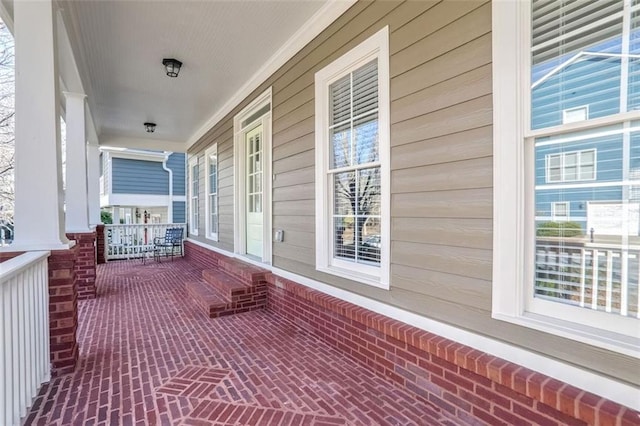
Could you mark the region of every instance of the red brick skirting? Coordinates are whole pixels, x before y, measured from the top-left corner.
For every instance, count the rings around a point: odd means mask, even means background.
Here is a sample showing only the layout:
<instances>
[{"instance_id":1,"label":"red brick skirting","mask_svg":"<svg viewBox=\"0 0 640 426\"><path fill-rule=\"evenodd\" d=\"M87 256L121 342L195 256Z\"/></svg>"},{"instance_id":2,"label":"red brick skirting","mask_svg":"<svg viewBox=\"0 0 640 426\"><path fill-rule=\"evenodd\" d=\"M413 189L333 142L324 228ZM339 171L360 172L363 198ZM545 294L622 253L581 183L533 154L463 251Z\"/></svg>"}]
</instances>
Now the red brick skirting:
<instances>
[{"instance_id":1,"label":"red brick skirting","mask_svg":"<svg viewBox=\"0 0 640 426\"><path fill-rule=\"evenodd\" d=\"M92 299L96 297L96 232L90 232L88 233L68 233L67 236L70 240L75 240L78 251L78 256L76 260L76 275L78 291L78 300Z\"/></svg>"},{"instance_id":2,"label":"red brick skirting","mask_svg":"<svg viewBox=\"0 0 640 426\"><path fill-rule=\"evenodd\" d=\"M73 248L66 250L60 250L52 251L48 259L50 336L52 376L56 376L71 372L75 369L78 359L78 348L77 337L78 315L77 303L78 299L78 290L76 282L76 259L80 250L80 246L76 244Z\"/></svg>"},{"instance_id":3,"label":"red brick skirting","mask_svg":"<svg viewBox=\"0 0 640 426\"><path fill-rule=\"evenodd\" d=\"M534 371L373 312L280 277L274 276L268 286L268 308L341 350L432 404L462 419L474 417L493 425L506 424L568 425L579 424L608 425L640 425L640 413Z\"/></svg>"}]
</instances>

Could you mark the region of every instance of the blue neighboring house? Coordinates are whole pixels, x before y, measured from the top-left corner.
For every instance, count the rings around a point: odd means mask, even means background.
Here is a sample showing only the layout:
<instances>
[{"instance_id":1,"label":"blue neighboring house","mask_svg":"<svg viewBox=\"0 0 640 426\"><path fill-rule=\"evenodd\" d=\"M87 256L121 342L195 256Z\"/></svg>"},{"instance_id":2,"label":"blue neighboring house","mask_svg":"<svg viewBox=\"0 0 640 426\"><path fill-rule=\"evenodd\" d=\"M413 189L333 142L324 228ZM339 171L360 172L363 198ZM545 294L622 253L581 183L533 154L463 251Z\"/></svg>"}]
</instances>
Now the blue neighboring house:
<instances>
[{"instance_id":1,"label":"blue neighboring house","mask_svg":"<svg viewBox=\"0 0 640 426\"><path fill-rule=\"evenodd\" d=\"M598 235L621 235L625 226L621 222L622 210L627 210L627 231L629 235L638 235L640 228L639 206L640 202L640 186L628 183L640 180L640 128L634 131L640 123L633 122L625 128L620 124L581 133L567 133L558 137L537 138L535 142L535 199L537 223L548 221L572 221L580 223L586 234L592 229ZM593 46L586 46L577 54L568 55L556 61L541 61L534 65L532 76L532 130L606 116L620 112L622 98L627 111L640 109L640 58L623 59L619 37ZM639 34L632 37L629 53L634 56L640 54ZM628 75L627 84L620 84L623 67Z\"/></svg>"},{"instance_id":2,"label":"blue neighboring house","mask_svg":"<svg viewBox=\"0 0 640 426\"><path fill-rule=\"evenodd\" d=\"M129 224L142 223L186 223L185 168L186 155L181 153L112 148L101 148L100 192L102 209L111 212L114 224L121 223Z\"/></svg>"}]
</instances>

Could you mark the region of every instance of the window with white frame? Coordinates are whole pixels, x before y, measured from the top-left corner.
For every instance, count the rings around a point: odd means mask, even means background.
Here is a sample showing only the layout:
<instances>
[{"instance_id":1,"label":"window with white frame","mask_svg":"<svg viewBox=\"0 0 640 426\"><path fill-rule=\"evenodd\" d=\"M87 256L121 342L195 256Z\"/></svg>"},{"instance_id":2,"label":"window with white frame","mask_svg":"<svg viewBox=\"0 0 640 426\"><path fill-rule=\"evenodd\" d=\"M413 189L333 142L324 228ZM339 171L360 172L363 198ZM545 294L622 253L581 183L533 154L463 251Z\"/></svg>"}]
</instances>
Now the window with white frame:
<instances>
[{"instance_id":1,"label":"window with white frame","mask_svg":"<svg viewBox=\"0 0 640 426\"><path fill-rule=\"evenodd\" d=\"M388 27L385 27L343 56L315 74L316 112L316 269L378 287L388 288L389 282L389 70Z\"/></svg>"},{"instance_id":2,"label":"window with white frame","mask_svg":"<svg viewBox=\"0 0 640 426\"><path fill-rule=\"evenodd\" d=\"M199 166L198 157L194 156L189 161L189 199L190 197L189 210L190 214L189 221L189 231L191 234L198 235L199 221Z\"/></svg>"},{"instance_id":3,"label":"window with white frame","mask_svg":"<svg viewBox=\"0 0 640 426\"><path fill-rule=\"evenodd\" d=\"M567 220L569 216L569 210L570 206L569 202L553 202L552 205L552 214L553 220Z\"/></svg>"},{"instance_id":4,"label":"window with white frame","mask_svg":"<svg viewBox=\"0 0 640 426\"><path fill-rule=\"evenodd\" d=\"M563 110L563 124L573 123L575 122L582 121L588 119L588 106L582 106L580 107L570 108Z\"/></svg>"},{"instance_id":5,"label":"window with white frame","mask_svg":"<svg viewBox=\"0 0 640 426\"><path fill-rule=\"evenodd\" d=\"M494 204L493 317L634 356L640 355L640 320L638 290L640 253L636 242L639 234L639 202L632 197L631 166L640 160L640 151L634 148L640 143L640 92L640 44L635 42L632 35L640 26L640 6L621 0L593 2L547 2L534 0L518 2L496 2L493 6L494 140ZM572 199L579 209L571 213L573 221L563 221L555 229L541 228L545 224L535 216L536 207L550 199ZM553 214L568 213L568 203L554 203ZM588 112L570 111L577 104L589 104Z\"/></svg>"},{"instance_id":6,"label":"window with white frame","mask_svg":"<svg viewBox=\"0 0 640 426\"><path fill-rule=\"evenodd\" d=\"M546 154L546 161L547 165L546 182L551 183L593 180L597 177L596 176L596 149L589 150L566 152L562 152L554 154Z\"/></svg>"},{"instance_id":7,"label":"window with white frame","mask_svg":"<svg viewBox=\"0 0 640 426\"><path fill-rule=\"evenodd\" d=\"M215 241L218 241L218 168L217 145L216 143L205 151L205 166L207 175L206 178L205 190L207 198L205 207L206 223L206 237Z\"/></svg>"}]
</instances>

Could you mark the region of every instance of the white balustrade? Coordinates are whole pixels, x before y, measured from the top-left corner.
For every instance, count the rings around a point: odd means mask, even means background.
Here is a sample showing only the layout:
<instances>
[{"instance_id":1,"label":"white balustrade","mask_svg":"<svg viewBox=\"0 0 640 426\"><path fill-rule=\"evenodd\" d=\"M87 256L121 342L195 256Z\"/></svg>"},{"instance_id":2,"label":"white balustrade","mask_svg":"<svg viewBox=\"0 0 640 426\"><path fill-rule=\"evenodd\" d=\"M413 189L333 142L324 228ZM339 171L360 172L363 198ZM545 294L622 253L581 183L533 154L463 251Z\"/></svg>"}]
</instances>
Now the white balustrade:
<instances>
[{"instance_id":1,"label":"white balustrade","mask_svg":"<svg viewBox=\"0 0 640 426\"><path fill-rule=\"evenodd\" d=\"M48 277L47 259L50 253L46 251L26 253L0 264L0 341L2 345L0 352L0 424L10 426L19 425L21 417L25 416L42 383L50 380L49 308Z\"/></svg>"},{"instance_id":2,"label":"white balustrade","mask_svg":"<svg viewBox=\"0 0 640 426\"><path fill-rule=\"evenodd\" d=\"M183 229L183 238L186 237L186 224L149 224L135 224L117 225L111 224L105 225L105 255L107 260L139 258L151 253L153 249L154 238L164 238L167 229L179 227Z\"/></svg>"},{"instance_id":3,"label":"white balustrade","mask_svg":"<svg viewBox=\"0 0 640 426\"><path fill-rule=\"evenodd\" d=\"M560 243L555 241L539 239L536 244L535 291L537 297L625 316L640 317L639 302L640 264L640 247L636 246L623 247L619 245L590 243Z\"/></svg>"}]
</instances>

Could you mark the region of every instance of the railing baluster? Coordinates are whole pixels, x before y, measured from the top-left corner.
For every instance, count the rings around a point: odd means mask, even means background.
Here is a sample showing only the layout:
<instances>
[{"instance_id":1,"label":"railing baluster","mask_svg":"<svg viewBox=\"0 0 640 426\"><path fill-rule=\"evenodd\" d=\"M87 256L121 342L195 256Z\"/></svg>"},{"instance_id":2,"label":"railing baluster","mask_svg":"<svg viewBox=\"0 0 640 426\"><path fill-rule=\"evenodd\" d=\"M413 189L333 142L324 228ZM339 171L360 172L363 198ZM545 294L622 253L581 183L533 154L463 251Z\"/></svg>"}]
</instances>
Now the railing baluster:
<instances>
[{"instance_id":1,"label":"railing baluster","mask_svg":"<svg viewBox=\"0 0 640 426\"><path fill-rule=\"evenodd\" d=\"M32 401L37 394L41 383L49 378L49 331L47 258L50 252L30 252L0 264L0 340L3 344L3 349L0 353L0 393L0 424L10 426L19 425L21 417L25 416Z\"/></svg>"},{"instance_id":2,"label":"railing baluster","mask_svg":"<svg viewBox=\"0 0 640 426\"><path fill-rule=\"evenodd\" d=\"M613 253L611 250L607 250L606 255L606 301L605 308L606 312L612 312L612 302L613 278L612 280L613 272Z\"/></svg>"},{"instance_id":3,"label":"railing baluster","mask_svg":"<svg viewBox=\"0 0 640 426\"><path fill-rule=\"evenodd\" d=\"M585 306L585 296L586 274L586 251L583 247L581 250L580 277L580 306L583 307Z\"/></svg>"},{"instance_id":4,"label":"railing baluster","mask_svg":"<svg viewBox=\"0 0 640 426\"><path fill-rule=\"evenodd\" d=\"M593 249L592 256L592 309L597 311L598 307L598 284L599 262L599 255L597 249Z\"/></svg>"},{"instance_id":5,"label":"railing baluster","mask_svg":"<svg viewBox=\"0 0 640 426\"><path fill-rule=\"evenodd\" d=\"M620 286L620 315L627 316L628 312L628 293L629 275L628 271L629 267L629 252L627 248L623 247L621 251L621 263Z\"/></svg>"}]
</instances>

